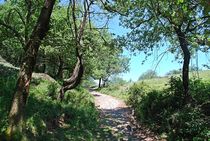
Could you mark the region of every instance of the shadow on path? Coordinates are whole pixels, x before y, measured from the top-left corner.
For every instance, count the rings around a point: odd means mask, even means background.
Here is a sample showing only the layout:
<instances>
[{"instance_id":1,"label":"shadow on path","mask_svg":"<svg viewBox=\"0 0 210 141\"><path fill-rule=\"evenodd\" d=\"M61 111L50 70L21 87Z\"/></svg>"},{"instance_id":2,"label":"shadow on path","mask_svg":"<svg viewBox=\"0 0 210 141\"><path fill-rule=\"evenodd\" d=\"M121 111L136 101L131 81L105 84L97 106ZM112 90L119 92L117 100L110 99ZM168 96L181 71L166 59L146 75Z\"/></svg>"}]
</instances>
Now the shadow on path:
<instances>
[{"instance_id":1,"label":"shadow on path","mask_svg":"<svg viewBox=\"0 0 210 141\"><path fill-rule=\"evenodd\" d=\"M135 120L132 114L132 109L126 105L124 101L121 100L111 96L99 93L100 92L91 91L95 98L95 104L98 109L100 112L100 128L102 131L99 137L98 138L99 140L108 141L157 141L158 139L153 133L142 125L139 125Z\"/></svg>"}]
</instances>

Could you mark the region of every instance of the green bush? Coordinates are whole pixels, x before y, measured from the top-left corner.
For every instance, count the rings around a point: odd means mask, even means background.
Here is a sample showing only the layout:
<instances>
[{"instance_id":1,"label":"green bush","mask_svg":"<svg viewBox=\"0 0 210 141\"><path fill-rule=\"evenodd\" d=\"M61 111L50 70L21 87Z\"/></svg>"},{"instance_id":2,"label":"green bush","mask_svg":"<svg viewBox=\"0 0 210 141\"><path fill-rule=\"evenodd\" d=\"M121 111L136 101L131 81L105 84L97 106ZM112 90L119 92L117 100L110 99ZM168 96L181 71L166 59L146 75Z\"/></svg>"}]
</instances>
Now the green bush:
<instances>
[{"instance_id":1,"label":"green bush","mask_svg":"<svg viewBox=\"0 0 210 141\"><path fill-rule=\"evenodd\" d=\"M58 92L60 86L56 83L51 82L38 79L40 80L32 80L30 88L30 93L27 104L26 109L25 116L25 120L24 137L31 141L36 140L46 140L50 141L69 140L90 140L93 138L95 129L98 125L98 112L95 107L93 97L89 92L81 88L66 93L64 102L60 102L60 101L56 99ZM8 112L9 112L16 81L16 77L4 78L0 77L0 83L2 87L0 89L0 120L1 118L0 127L0 135L4 133L8 124Z\"/></svg>"},{"instance_id":2,"label":"green bush","mask_svg":"<svg viewBox=\"0 0 210 141\"><path fill-rule=\"evenodd\" d=\"M143 83L134 84L129 91L129 103L134 109L137 119L147 124L154 130L160 133L166 132L168 136L168 140L207 140L209 137L210 128L209 130L210 125L209 116L205 115L201 108L203 104L208 103L210 98L210 87L209 82L205 82L200 80L190 80L190 92L195 102L191 106L183 104L183 97L182 92L183 94L182 83L181 78L171 77L167 87L165 89L157 91L150 88ZM208 106L209 104L205 104Z\"/></svg>"},{"instance_id":3,"label":"green bush","mask_svg":"<svg viewBox=\"0 0 210 141\"><path fill-rule=\"evenodd\" d=\"M193 95L193 99L197 102L196 103L200 105L208 101L210 101L210 81L203 81L200 79L196 79L191 81L190 89L191 91L190 90L192 97Z\"/></svg>"},{"instance_id":4,"label":"green bush","mask_svg":"<svg viewBox=\"0 0 210 141\"><path fill-rule=\"evenodd\" d=\"M11 104L16 83L16 77L14 76L5 76L7 77L2 76L1 78L0 76L0 87L1 85L0 90L0 117L1 121L0 124L0 133L2 133L6 130L8 119L6 117L8 116Z\"/></svg>"},{"instance_id":5,"label":"green bush","mask_svg":"<svg viewBox=\"0 0 210 141\"><path fill-rule=\"evenodd\" d=\"M56 95L58 91L58 85L54 83L50 83L46 81L42 81L38 86L32 86L30 95L29 100L27 106L27 117L26 123L27 131L28 135L33 136L38 140L42 140L44 137L48 140L54 139L61 140L79 140L76 138L92 138L94 129L98 126L97 123L98 113L94 105L93 96L87 91L81 88L67 92L65 96L63 103L56 99ZM53 131L53 134L50 133ZM68 136L68 138L64 137Z\"/></svg>"}]
</instances>

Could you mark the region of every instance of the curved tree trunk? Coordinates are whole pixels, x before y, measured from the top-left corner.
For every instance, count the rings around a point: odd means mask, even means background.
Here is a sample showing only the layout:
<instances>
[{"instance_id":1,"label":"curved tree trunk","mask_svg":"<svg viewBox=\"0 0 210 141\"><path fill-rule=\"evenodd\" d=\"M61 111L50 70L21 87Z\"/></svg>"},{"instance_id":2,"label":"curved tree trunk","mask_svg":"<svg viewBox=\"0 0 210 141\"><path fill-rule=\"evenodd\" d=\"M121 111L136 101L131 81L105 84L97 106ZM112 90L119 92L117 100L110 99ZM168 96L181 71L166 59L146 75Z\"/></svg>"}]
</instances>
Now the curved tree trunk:
<instances>
[{"instance_id":1,"label":"curved tree trunk","mask_svg":"<svg viewBox=\"0 0 210 141\"><path fill-rule=\"evenodd\" d=\"M85 0L83 4L84 8L84 11L83 18L78 29L77 24L77 20L75 12L76 12L76 0L71 0L69 4L69 9L71 6L72 10L71 12L73 21L74 28L75 29L71 31L74 31L74 38L76 49L77 64L76 65L70 78L65 80L64 80L62 88L60 90L60 95L59 97L61 101L64 99L64 93L68 90L70 90L74 88L80 84L82 76L83 76L84 70L83 62L82 57L82 53L79 51L81 47L82 47L81 42L83 35L84 29L87 22L88 17L89 9L92 3L93 2L87 2L89 1Z\"/></svg>"},{"instance_id":2,"label":"curved tree trunk","mask_svg":"<svg viewBox=\"0 0 210 141\"><path fill-rule=\"evenodd\" d=\"M184 58L183 66L182 71L183 88L184 98L184 104L186 104L190 102L191 100L191 96L189 90L189 70L190 56L190 52L188 48L188 43L186 38L185 33L182 32L181 29L175 29L177 35L179 40L180 46L183 52Z\"/></svg>"},{"instance_id":3,"label":"curved tree trunk","mask_svg":"<svg viewBox=\"0 0 210 141\"><path fill-rule=\"evenodd\" d=\"M14 94L13 100L10 111L9 116L9 126L7 130L7 139L10 140L14 140L12 139L16 132L22 132L22 126L23 116L25 109L26 104L29 93L29 87L33 70L36 63L36 59L38 51L41 41L45 36L48 29L50 18L55 0L45 0L45 3L42 9L36 25L32 33L30 38L25 47L25 56L24 56L22 65L19 73L18 80L16 86L16 90Z\"/></svg>"},{"instance_id":4,"label":"curved tree trunk","mask_svg":"<svg viewBox=\"0 0 210 141\"><path fill-rule=\"evenodd\" d=\"M60 90L60 95L59 97L61 101L64 99L64 93L68 90L70 90L74 88L80 84L82 76L83 76L84 69L82 59L82 57L80 56L77 57L77 62L72 74L70 78L65 80L64 81L62 86Z\"/></svg>"}]
</instances>

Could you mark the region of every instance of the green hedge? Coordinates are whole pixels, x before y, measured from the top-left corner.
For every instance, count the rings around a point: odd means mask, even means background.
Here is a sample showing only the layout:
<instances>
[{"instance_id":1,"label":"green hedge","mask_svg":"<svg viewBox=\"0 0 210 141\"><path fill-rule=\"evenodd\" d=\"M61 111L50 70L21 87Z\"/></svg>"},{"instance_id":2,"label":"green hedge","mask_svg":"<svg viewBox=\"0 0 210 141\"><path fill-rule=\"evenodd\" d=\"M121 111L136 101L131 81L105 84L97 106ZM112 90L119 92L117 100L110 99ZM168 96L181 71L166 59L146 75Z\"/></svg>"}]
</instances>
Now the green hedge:
<instances>
[{"instance_id":1,"label":"green hedge","mask_svg":"<svg viewBox=\"0 0 210 141\"><path fill-rule=\"evenodd\" d=\"M159 133L166 133L169 140L208 140L210 137L210 122L208 112L209 111L205 111L210 109L209 103L210 97L210 82L206 82L199 80L190 80L190 92L193 98L193 102L188 105L184 105L183 102L182 87L182 83L181 78L175 77L171 77L167 87L165 89L157 91L150 88L146 84L142 83L134 84L131 88L130 86L128 103L134 108L135 114L138 120L145 123L149 126L155 131Z\"/></svg>"}]
</instances>

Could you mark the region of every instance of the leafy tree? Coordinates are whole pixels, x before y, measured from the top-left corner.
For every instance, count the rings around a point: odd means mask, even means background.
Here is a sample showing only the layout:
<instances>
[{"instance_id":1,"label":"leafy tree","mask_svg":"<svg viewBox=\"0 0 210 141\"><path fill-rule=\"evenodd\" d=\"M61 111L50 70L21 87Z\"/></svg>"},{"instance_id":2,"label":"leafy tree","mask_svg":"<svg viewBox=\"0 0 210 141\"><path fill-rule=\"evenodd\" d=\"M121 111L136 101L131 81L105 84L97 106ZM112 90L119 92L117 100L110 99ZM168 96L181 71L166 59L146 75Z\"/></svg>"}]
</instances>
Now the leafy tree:
<instances>
[{"instance_id":1,"label":"leafy tree","mask_svg":"<svg viewBox=\"0 0 210 141\"><path fill-rule=\"evenodd\" d=\"M21 0L19 1L7 1L0 5L0 28L1 26L0 33L1 31L0 39L2 44L1 47L0 51L3 57L11 63L16 66L20 66L23 58L24 50L25 47L31 34L36 21L38 17L39 12L41 9L42 4L43 6L43 2L39 1L30 1L32 0L26 1ZM38 8L33 8L33 6L35 6Z\"/></svg>"},{"instance_id":2,"label":"leafy tree","mask_svg":"<svg viewBox=\"0 0 210 141\"><path fill-rule=\"evenodd\" d=\"M23 116L27 100L29 93L29 88L33 69L36 63L36 59L40 44L41 44L41 40L44 38L49 27L48 27L52 11L55 1L51 1L46 0L42 9L41 10L40 15L28 41L24 49L25 49L25 55L23 58L23 62L21 66L16 86L16 91L15 91L13 100L11 108L9 115L9 126L7 131L7 135L9 140L13 140L13 138L17 132L22 132Z\"/></svg>"},{"instance_id":3,"label":"leafy tree","mask_svg":"<svg viewBox=\"0 0 210 141\"><path fill-rule=\"evenodd\" d=\"M149 70L145 72L139 77L139 80L150 79L155 78L159 77L158 76L156 72L152 70Z\"/></svg>"},{"instance_id":4,"label":"leafy tree","mask_svg":"<svg viewBox=\"0 0 210 141\"><path fill-rule=\"evenodd\" d=\"M121 57L120 54L121 53L119 49L115 49L116 45L106 30L99 31L90 20L88 24L88 18L90 19L90 14L89 10L92 8L95 3L90 0L86 0L82 3L74 1L70 1L68 9L68 18L70 27L73 34L73 44L75 48L76 58L77 58L77 62L70 77L68 79L64 79L63 85L60 91L60 99L62 100L66 91L74 88L81 83L81 79L85 74L88 79L88 74L92 76L99 79L103 79L103 82L106 82L111 75L115 73L119 73L124 71L128 69L127 65L128 59ZM77 9L81 9L79 13L77 13Z\"/></svg>"},{"instance_id":5,"label":"leafy tree","mask_svg":"<svg viewBox=\"0 0 210 141\"><path fill-rule=\"evenodd\" d=\"M184 103L188 103L191 98L189 91L189 64L191 55L191 51L195 48L204 48L208 49L209 33L209 17L210 17L208 13L209 7L207 7L208 3L207 1L197 0L189 1L191 0L151 0L147 1L143 0L139 0L129 1L131 0L124 2L120 1L116 2L114 6L110 6L111 4L107 2L103 4L110 9L117 9L119 14L120 13L127 16L121 16L122 25L126 27L131 29L131 32L127 34L125 44L133 50L143 51L148 54L156 47L167 46L169 51L173 53L177 53L179 56L183 56L183 62L182 75L183 85Z\"/></svg>"},{"instance_id":6,"label":"leafy tree","mask_svg":"<svg viewBox=\"0 0 210 141\"><path fill-rule=\"evenodd\" d=\"M44 72L54 77L54 78L62 80L63 79L69 77L70 73L72 72L76 62L75 49L75 47L73 41L73 34L68 24L66 13L67 8L65 7L56 6L52 15L51 27L48 34L44 40L43 41L40 52L38 58L39 61L37 65L43 64L47 67L46 68Z\"/></svg>"},{"instance_id":7,"label":"leafy tree","mask_svg":"<svg viewBox=\"0 0 210 141\"><path fill-rule=\"evenodd\" d=\"M121 73L126 72L129 70L129 58L125 57L126 56L121 55L123 50L118 46L114 43L116 41L110 38L107 38L105 44L100 47L96 52L97 53L95 58L93 58L92 67L93 65L92 73L92 77L96 78L94 79L99 79L103 80L104 84L105 86L105 84L111 76L116 75ZM106 43L108 42L109 44ZM104 37L106 37L105 35Z\"/></svg>"},{"instance_id":8,"label":"leafy tree","mask_svg":"<svg viewBox=\"0 0 210 141\"><path fill-rule=\"evenodd\" d=\"M110 83L112 84L123 85L124 85L128 82L122 78L118 76L114 76L112 77L111 78Z\"/></svg>"},{"instance_id":9,"label":"leafy tree","mask_svg":"<svg viewBox=\"0 0 210 141\"><path fill-rule=\"evenodd\" d=\"M71 27L71 29L73 32L73 41L75 48L75 52L77 60L77 62L71 75L69 78L64 80L63 83L62 87L60 90L60 100L62 101L64 97L64 93L68 90L75 88L78 84L79 85L83 76L84 71L83 58L82 48L84 47L82 41L82 37L83 39L84 32L88 19L89 10L91 5L92 5L92 1L86 0L85 0L83 4L83 9L82 7L81 9L82 12L80 20L76 15L77 9L81 8L78 6L81 6L74 0L72 1L69 2L69 3L68 12L68 18L70 18L70 13L72 18L72 23L70 23ZM70 10L71 8L71 11L69 11Z\"/></svg>"},{"instance_id":10,"label":"leafy tree","mask_svg":"<svg viewBox=\"0 0 210 141\"><path fill-rule=\"evenodd\" d=\"M176 74L181 74L181 69L177 70L173 70L169 71L166 75L168 76Z\"/></svg>"}]
</instances>

